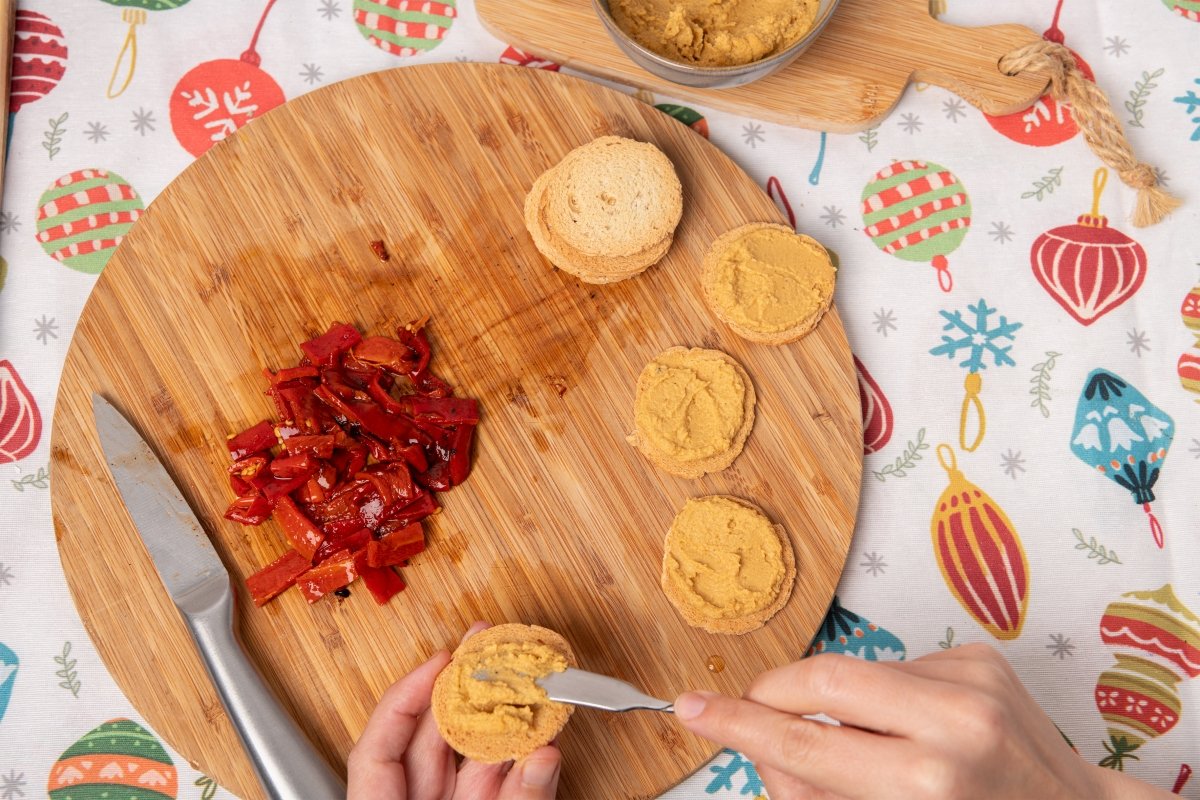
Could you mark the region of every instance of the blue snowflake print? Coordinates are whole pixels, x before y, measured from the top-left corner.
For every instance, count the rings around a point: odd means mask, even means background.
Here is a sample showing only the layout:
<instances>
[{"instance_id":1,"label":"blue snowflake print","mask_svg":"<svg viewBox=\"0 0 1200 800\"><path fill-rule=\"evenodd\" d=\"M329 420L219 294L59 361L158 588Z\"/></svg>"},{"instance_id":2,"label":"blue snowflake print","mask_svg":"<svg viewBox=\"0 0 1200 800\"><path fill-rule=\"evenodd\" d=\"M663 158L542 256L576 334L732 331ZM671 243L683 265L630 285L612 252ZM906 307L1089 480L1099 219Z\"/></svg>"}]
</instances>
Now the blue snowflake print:
<instances>
[{"instance_id":1,"label":"blue snowflake print","mask_svg":"<svg viewBox=\"0 0 1200 800\"><path fill-rule=\"evenodd\" d=\"M765 793L765 788L753 764L738 753L728 749L724 749L717 758L728 755L730 759L723 764L715 764L708 769L717 776L707 785L705 790L707 794L714 794L722 790L736 790L742 795L758 796ZM734 782L740 773L742 782L740 787L735 787Z\"/></svg>"},{"instance_id":2,"label":"blue snowflake print","mask_svg":"<svg viewBox=\"0 0 1200 800\"><path fill-rule=\"evenodd\" d=\"M1186 114L1194 114L1200 107L1200 98L1194 90L1188 90L1186 94L1182 96L1174 98L1174 102L1186 105ZM1199 124L1190 137L1190 141L1200 141L1200 115L1192 117L1191 121ZM1200 78L1196 78L1194 82L1200 86Z\"/></svg>"},{"instance_id":3,"label":"blue snowflake print","mask_svg":"<svg viewBox=\"0 0 1200 800\"><path fill-rule=\"evenodd\" d=\"M986 368L985 357L990 353L994 366L1015 365L1015 361L1008 355L1012 345L1000 346L1003 341L1013 341L1015 332L1022 327L1022 323L1011 323L1001 314L995 327L989 327L989 317L998 310L988 307L983 298L975 305L968 305L967 309L976 316L973 324L965 320L961 311L950 312L945 310L938 312L947 321L942 330L957 332L958 336L943 334L941 338L943 343L928 351L933 355L945 355L952 359L957 358L962 350L970 354L958 364L974 374Z\"/></svg>"}]
</instances>

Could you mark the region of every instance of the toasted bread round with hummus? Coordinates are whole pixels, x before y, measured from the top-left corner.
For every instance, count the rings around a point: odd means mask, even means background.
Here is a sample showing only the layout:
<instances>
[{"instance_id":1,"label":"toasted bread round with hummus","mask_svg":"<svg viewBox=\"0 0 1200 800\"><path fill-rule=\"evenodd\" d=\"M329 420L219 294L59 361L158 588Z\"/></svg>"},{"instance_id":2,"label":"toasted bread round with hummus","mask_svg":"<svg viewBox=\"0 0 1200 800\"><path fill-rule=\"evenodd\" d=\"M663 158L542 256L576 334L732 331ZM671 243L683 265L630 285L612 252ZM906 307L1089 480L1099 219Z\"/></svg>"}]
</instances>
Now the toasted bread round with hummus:
<instances>
[{"instance_id":1,"label":"toasted bread round with hummus","mask_svg":"<svg viewBox=\"0 0 1200 800\"><path fill-rule=\"evenodd\" d=\"M827 250L815 239L795 232L788 226L772 223L751 223L727 232L713 242L703 261L702 282L706 302L718 318L742 337L759 343L779 345L796 341L814 329L833 301L836 270Z\"/></svg>"},{"instance_id":2,"label":"toasted bread round with hummus","mask_svg":"<svg viewBox=\"0 0 1200 800\"><path fill-rule=\"evenodd\" d=\"M539 251L558 267L589 283L608 283L634 276L662 258L670 247L682 212L682 188L670 160L655 145L606 135L573 150L538 179L524 201L524 221Z\"/></svg>"},{"instance_id":3,"label":"toasted bread round with hummus","mask_svg":"<svg viewBox=\"0 0 1200 800\"><path fill-rule=\"evenodd\" d=\"M559 633L539 626L513 623L494 626L472 635L455 650L451 661L436 678L432 696L433 717L442 736L457 752L476 761L490 763L521 759L553 740L567 723L575 706L550 701L543 690L534 683L535 679L578 664L569 644ZM488 672L489 680L475 679L474 674Z\"/></svg>"},{"instance_id":4,"label":"toasted bread round with hummus","mask_svg":"<svg viewBox=\"0 0 1200 800\"><path fill-rule=\"evenodd\" d=\"M656 466L671 474L687 478L696 478L728 468L740 454L753 426L756 397L751 377L736 360L721 351L698 348L673 347L661 353L644 368L638 379L634 403L634 431L626 440L636 447Z\"/></svg>"},{"instance_id":5,"label":"toasted bread round with hummus","mask_svg":"<svg viewBox=\"0 0 1200 800\"><path fill-rule=\"evenodd\" d=\"M782 526L775 524L755 505L733 496L714 495L690 499L676 517L665 539L661 583L664 592L689 625L714 633L743 634L761 627L784 606L790 597L796 574L795 556L791 542Z\"/></svg>"}]
</instances>

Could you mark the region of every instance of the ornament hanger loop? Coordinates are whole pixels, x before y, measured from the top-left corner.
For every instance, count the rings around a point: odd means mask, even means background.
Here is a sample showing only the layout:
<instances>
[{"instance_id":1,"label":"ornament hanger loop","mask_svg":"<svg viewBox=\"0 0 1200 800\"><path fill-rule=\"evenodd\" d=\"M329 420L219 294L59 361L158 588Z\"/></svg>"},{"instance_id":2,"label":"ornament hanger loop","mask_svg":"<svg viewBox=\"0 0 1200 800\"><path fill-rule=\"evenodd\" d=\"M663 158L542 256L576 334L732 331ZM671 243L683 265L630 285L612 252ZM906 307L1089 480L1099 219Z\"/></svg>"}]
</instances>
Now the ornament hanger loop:
<instances>
[{"instance_id":1,"label":"ornament hanger loop","mask_svg":"<svg viewBox=\"0 0 1200 800\"><path fill-rule=\"evenodd\" d=\"M952 447L948 444L942 443L936 448L936 452L939 463L946 472L952 474L958 472L956 456Z\"/></svg>"},{"instance_id":2,"label":"ornament hanger loop","mask_svg":"<svg viewBox=\"0 0 1200 800\"><path fill-rule=\"evenodd\" d=\"M937 272L937 279L939 287L942 291L947 293L951 291L953 287L953 279L949 271L949 264L947 258L943 255L938 254L931 259L931 264Z\"/></svg>"}]
</instances>

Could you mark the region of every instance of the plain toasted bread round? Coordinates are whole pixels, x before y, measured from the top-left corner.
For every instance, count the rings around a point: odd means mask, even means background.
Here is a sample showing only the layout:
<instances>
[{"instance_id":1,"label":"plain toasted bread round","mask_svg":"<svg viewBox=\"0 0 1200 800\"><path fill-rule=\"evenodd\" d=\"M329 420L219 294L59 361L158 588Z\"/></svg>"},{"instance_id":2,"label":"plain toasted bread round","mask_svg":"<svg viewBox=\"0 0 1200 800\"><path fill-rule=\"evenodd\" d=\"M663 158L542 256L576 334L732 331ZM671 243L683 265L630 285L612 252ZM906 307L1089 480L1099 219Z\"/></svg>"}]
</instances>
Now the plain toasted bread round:
<instances>
[{"instance_id":1,"label":"plain toasted bread round","mask_svg":"<svg viewBox=\"0 0 1200 800\"><path fill-rule=\"evenodd\" d=\"M540 626L511 623L487 628L471 636L454 651L451 664L442 670L435 682L432 697L432 712L439 731L445 740L454 750L471 759L483 763L496 763L523 758L555 739L567 722L575 706L546 700L533 709L533 728L525 735L481 733L460 725L450 712L453 685L451 665L478 654L489 645L508 643L531 643L545 645L563 655L569 666L577 666L577 660L567 640L556 632Z\"/></svg>"},{"instance_id":2,"label":"plain toasted bread round","mask_svg":"<svg viewBox=\"0 0 1200 800\"><path fill-rule=\"evenodd\" d=\"M797 341L813 330L832 304L833 292L829 291L821 298L819 306L810 314L792 326L780 331L763 331L748 327L731 318L727 310L718 303L714 291L720 257L730 246L748 235L761 230L777 230L796 237L828 254L824 246L811 237L797 233L790 227L775 223L750 223L726 232L715 240L704 257L702 269L702 285L706 304L721 321L739 335L748 340L769 345L780 345ZM828 268L833 269L831 261Z\"/></svg>"},{"instance_id":3,"label":"plain toasted bread round","mask_svg":"<svg viewBox=\"0 0 1200 800\"><path fill-rule=\"evenodd\" d=\"M795 555L790 539L782 526L778 524L771 525L780 542L784 573L777 595L769 605L753 613L741 617L715 618L698 614L686 602L680 588L668 577L668 543L670 530L664 540L664 550L660 582L665 594L690 626L704 629L710 633L740 635L758 629L785 606L790 597L797 572ZM721 498L756 512L766 518L765 514L756 505L737 497L726 495L711 495L700 499Z\"/></svg>"},{"instance_id":4,"label":"plain toasted bread round","mask_svg":"<svg viewBox=\"0 0 1200 800\"><path fill-rule=\"evenodd\" d=\"M742 423L725 451L705 458L683 461L657 449L638 428L635 412L634 432L626 439L647 457L655 466L673 475L694 479L709 473L718 472L730 466L742 452L754 424L756 396L752 380L741 364L724 352L699 348L688 348L677 346L665 350L648 363L639 376L635 393L635 409L638 404L638 399L648 388L654 362L665 356L687 353L703 354L708 357L718 358L731 365L743 383L744 389Z\"/></svg>"},{"instance_id":5,"label":"plain toasted bread round","mask_svg":"<svg viewBox=\"0 0 1200 800\"><path fill-rule=\"evenodd\" d=\"M682 189L670 160L655 145L608 135L571 150L560 162L539 177L524 200L524 220L538 250L556 266L588 283L610 283L632 277L660 260L670 248L682 211Z\"/></svg>"}]
</instances>

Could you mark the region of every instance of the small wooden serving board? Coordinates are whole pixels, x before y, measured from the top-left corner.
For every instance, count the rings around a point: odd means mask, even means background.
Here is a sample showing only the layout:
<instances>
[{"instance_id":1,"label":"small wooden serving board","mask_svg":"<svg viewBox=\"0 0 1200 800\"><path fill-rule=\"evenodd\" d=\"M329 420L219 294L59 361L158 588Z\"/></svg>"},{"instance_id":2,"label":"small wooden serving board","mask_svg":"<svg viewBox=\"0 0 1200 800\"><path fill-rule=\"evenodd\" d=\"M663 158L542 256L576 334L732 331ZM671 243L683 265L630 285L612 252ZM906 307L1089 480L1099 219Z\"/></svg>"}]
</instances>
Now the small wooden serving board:
<instances>
[{"instance_id":1,"label":"small wooden serving board","mask_svg":"<svg viewBox=\"0 0 1200 800\"><path fill-rule=\"evenodd\" d=\"M996 64L1005 53L1041 38L1027 27L1012 24L973 28L948 25L930 17L928 0L842 0L816 42L791 65L754 83L730 89L697 89L665 81L635 65L609 37L588 0L475 0L481 22L493 35L533 54L594 75L718 109L773 122L838 133L854 132L878 123L897 104L906 86L915 80L947 88L988 114L1007 114L1026 108L1046 90L1047 78L1026 74L1011 77L1001 73Z\"/></svg>"},{"instance_id":2,"label":"small wooden serving board","mask_svg":"<svg viewBox=\"0 0 1200 800\"><path fill-rule=\"evenodd\" d=\"M193 164L157 198L108 263L81 317L64 369L52 434L53 512L64 570L84 622L116 681L153 727L176 749L243 799L263 797L227 718L112 484L96 440L90 396L100 391L125 412L157 451L212 537L238 588L240 629L250 655L286 707L339 770L384 688L441 648L454 646L473 620L537 622L565 635L585 668L622 677L665 699L692 687L740 693L756 673L801 657L827 608L849 548L858 500L862 448L855 372L836 310L801 342L778 348L748 344L719 324L703 304L698 270L704 250L718 234L749 221L781 221L773 201L721 152L685 126L628 96L572 77L515 67L446 64L405 68L363 76L302 96L256 121ZM403 571L410 588L381 608L358 586L349 599L308 605L292 590L261 609L251 607L241 581L286 549L275 522L248 529L221 518L228 502L226 436L273 413L260 370L295 364L299 342L341 319L374 335L429 313L435 370L482 406L473 473L463 485L439 495L444 511L427 522L428 550ZM657 143L674 162L684 187L685 212L667 258L635 279L603 287L586 285L550 267L522 227L522 199L536 177L574 147L606 133ZM790 602L765 628L739 638L709 634L686 626L658 587L663 537L685 499L708 493L750 498L786 528L795 549L799 572ZM691 482L661 473L627 443L636 377L649 359L674 344L720 348L738 359L753 378L759 399L756 423L744 453L728 471ZM652 713L608 714L580 709L560 739L565 756L562 798L647 797L668 788L714 753L713 746L684 732L670 716ZM368 244L384 239L392 259L381 263ZM727 666L717 675L705 665L716 654Z\"/></svg>"}]
</instances>

